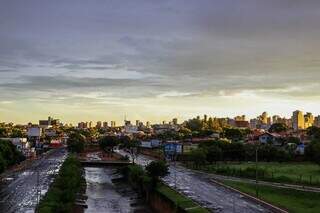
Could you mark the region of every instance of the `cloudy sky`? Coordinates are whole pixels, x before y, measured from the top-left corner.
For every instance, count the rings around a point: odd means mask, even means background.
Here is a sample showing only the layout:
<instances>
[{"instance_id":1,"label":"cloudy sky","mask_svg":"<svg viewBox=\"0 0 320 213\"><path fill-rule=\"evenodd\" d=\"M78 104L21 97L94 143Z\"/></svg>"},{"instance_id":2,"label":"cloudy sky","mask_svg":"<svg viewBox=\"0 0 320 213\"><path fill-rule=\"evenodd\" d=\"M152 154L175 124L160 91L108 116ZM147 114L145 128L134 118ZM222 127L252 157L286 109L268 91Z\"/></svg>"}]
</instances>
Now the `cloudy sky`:
<instances>
[{"instance_id":1,"label":"cloudy sky","mask_svg":"<svg viewBox=\"0 0 320 213\"><path fill-rule=\"evenodd\" d=\"M289 116L293 110L298 109L320 115L320 0L314 0L135 0L27 0L1 0L0 15L0 121L29 122L52 115L68 122L75 122L81 120L111 120L122 121L125 113L129 119L157 122L175 117L181 120L197 115L232 116L243 113L252 118L263 111Z\"/></svg>"}]
</instances>

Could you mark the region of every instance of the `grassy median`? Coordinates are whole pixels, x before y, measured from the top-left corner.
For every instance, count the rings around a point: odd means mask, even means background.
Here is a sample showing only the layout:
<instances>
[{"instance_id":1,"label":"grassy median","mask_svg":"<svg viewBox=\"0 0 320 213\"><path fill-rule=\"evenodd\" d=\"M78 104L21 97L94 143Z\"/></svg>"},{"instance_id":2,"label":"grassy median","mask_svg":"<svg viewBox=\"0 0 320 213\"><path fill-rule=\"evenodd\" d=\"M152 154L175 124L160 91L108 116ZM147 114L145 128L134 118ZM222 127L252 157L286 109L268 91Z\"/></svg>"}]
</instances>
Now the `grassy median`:
<instances>
[{"instance_id":1,"label":"grassy median","mask_svg":"<svg viewBox=\"0 0 320 213\"><path fill-rule=\"evenodd\" d=\"M267 186L259 185L258 190L259 188L259 198L277 206L287 209L291 213L320 213L320 193L306 192L290 189L285 189ZM238 182L234 181L223 181L223 183L227 185L237 189L248 194L255 196L256 192L255 184L243 183Z\"/></svg>"},{"instance_id":2,"label":"grassy median","mask_svg":"<svg viewBox=\"0 0 320 213\"><path fill-rule=\"evenodd\" d=\"M59 173L50 187L43 199L42 198L36 212L42 213L65 212L71 212L76 198L76 194L80 191L81 184L83 183L83 179L81 166L79 161L77 160L75 156L69 156L65 161L62 166Z\"/></svg>"}]
</instances>

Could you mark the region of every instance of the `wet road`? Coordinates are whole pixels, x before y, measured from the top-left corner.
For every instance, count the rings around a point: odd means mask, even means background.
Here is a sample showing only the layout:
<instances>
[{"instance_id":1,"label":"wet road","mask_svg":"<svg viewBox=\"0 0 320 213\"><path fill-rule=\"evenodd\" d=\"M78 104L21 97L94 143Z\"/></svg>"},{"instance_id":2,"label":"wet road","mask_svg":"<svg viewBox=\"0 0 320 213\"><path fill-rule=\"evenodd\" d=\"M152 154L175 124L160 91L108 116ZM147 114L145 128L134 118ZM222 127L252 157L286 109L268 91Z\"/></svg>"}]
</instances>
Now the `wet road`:
<instances>
[{"instance_id":1,"label":"wet road","mask_svg":"<svg viewBox=\"0 0 320 213\"><path fill-rule=\"evenodd\" d=\"M88 197L86 203L89 207L84 211L87 213L97 213L101 212L114 213L123 213L136 212L138 209L142 212L149 212L146 207L143 203L143 201L138 199L137 193L132 190L130 186L120 183L113 183L112 179L120 177L116 172L116 168L108 167L85 167L85 176L87 184L86 194Z\"/></svg>"},{"instance_id":2,"label":"wet road","mask_svg":"<svg viewBox=\"0 0 320 213\"><path fill-rule=\"evenodd\" d=\"M47 191L51 182L53 181L54 175L58 173L61 165L65 159L67 155L66 151L62 149L56 150L31 163L31 165L21 171L13 173L8 177L8 181L0 186L0 212L13 213L17 213L34 212L37 202L37 191L43 196Z\"/></svg>"},{"instance_id":3,"label":"wet road","mask_svg":"<svg viewBox=\"0 0 320 213\"><path fill-rule=\"evenodd\" d=\"M209 209L215 212L230 212L245 213L264 212L268 212L268 210L261 206L246 199L241 195L237 193L231 191L223 187L219 186L215 184L210 181L210 176L206 174L201 174L188 169L182 166L170 164L169 168L170 174L163 179L168 185L174 188L178 191L199 203L200 205ZM147 156L140 155L136 160L137 164L143 165L144 166L153 160ZM119 151L120 154L126 154L122 151Z\"/></svg>"}]
</instances>

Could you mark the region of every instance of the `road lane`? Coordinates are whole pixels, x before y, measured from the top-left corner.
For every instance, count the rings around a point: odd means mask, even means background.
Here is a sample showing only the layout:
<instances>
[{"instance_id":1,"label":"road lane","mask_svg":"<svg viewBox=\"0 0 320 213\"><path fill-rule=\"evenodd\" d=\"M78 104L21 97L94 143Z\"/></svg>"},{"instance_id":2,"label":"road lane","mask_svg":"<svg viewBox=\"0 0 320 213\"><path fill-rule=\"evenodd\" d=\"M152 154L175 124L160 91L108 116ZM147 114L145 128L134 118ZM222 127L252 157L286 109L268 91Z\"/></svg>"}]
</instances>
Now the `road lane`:
<instances>
[{"instance_id":1,"label":"road lane","mask_svg":"<svg viewBox=\"0 0 320 213\"><path fill-rule=\"evenodd\" d=\"M210 176L205 174L198 173L179 165L175 166L172 162L169 166L169 170L170 174L163 178L163 181L183 194L197 202L202 206L207 208L215 212L230 212L245 213L266 212L270 211L261 206L253 202L246 199L241 195L222 187L215 184L210 181ZM139 155L137 159L134 161L138 164L145 166L154 159L144 155ZM118 152L123 155L127 155L124 151L120 150Z\"/></svg>"},{"instance_id":2,"label":"road lane","mask_svg":"<svg viewBox=\"0 0 320 213\"><path fill-rule=\"evenodd\" d=\"M51 153L42 157L42 158L34 161L31 165L24 169L20 171L14 173L8 177L8 181L0 186L0 212L13 213L17 213L34 212L37 202L37 191L44 195L47 191L51 182L53 181L54 175L58 173L61 165L67 156L67 152L63 149L55 150Z\"/></svg>"}]
</instances>

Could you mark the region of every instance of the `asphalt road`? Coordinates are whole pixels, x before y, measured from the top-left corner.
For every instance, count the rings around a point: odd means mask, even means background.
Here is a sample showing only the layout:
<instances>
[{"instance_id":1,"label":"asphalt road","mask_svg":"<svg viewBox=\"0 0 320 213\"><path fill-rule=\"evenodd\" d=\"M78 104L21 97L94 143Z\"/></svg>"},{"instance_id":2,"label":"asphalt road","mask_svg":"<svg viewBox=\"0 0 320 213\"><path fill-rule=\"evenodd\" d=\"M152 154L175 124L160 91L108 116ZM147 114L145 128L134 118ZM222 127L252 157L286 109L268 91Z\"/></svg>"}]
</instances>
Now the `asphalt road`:
<instances>
[{"instance_id":1,"label":"asphalt road","mask_svg":"<svg viewBox=\"0 0 320 213\"><path fill-rule=\"evenodd\" d=\"M8 180L0 185L0 212L13 213L26 213L33 212L37 204L37 191L43 196L47 191L51 182L53 181L54 175L58 173L61 165L67 156L67 152L63 149L58 149L60 150L55 150L49 154L45 155L40 159L34 161L26 168L20 171L13 173L6 177Z\"/></svg>"},{"instance_id":2,"label":"asphalt road","mask_svg":"<svg viewBox=\"0 0 320 213\"><path fill-rule=\"evenodd\" d=\"M169 167L170 174L163 179L167 184L183 194L197 202L202 206L207 208L215 212L229 212L245 213L266 212L270 211L261 206L253 202L248 200L238 193L229 190L221 186L216 185L210 181L211 176L204 174L198 173L181 166L171 163ZM139 155L137 159L136 158L136 163L144 166L153 160L147 156ZM125 155L126 153L120 150L119 153Z\"/></svg>"}]
</instances>

